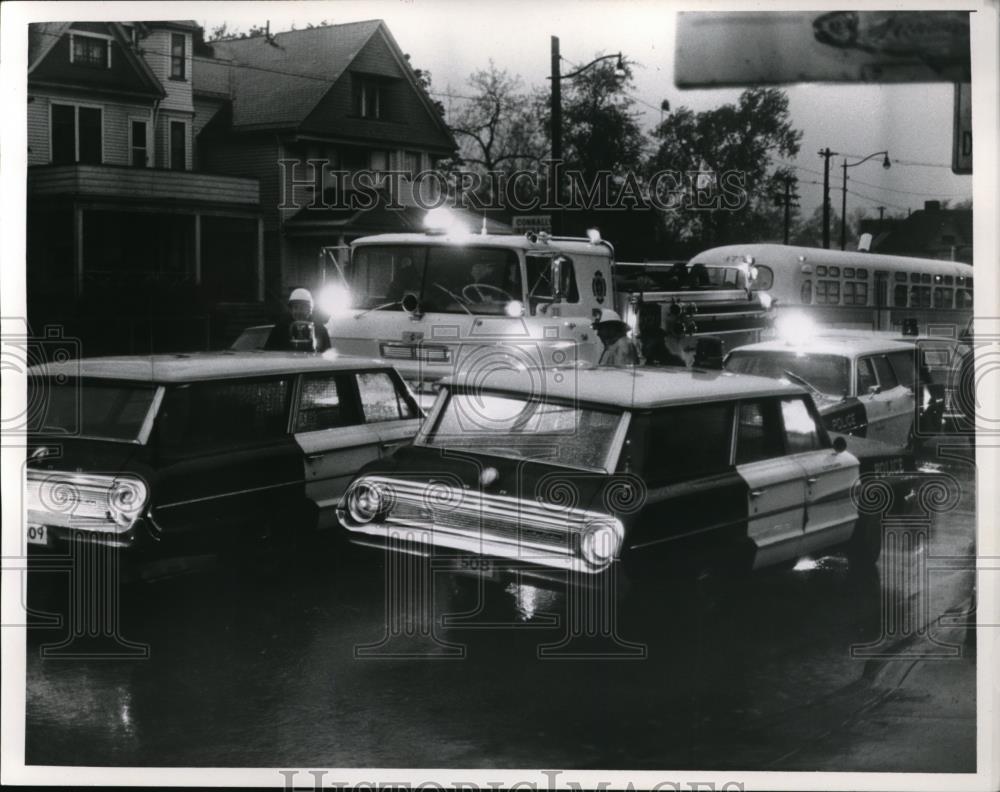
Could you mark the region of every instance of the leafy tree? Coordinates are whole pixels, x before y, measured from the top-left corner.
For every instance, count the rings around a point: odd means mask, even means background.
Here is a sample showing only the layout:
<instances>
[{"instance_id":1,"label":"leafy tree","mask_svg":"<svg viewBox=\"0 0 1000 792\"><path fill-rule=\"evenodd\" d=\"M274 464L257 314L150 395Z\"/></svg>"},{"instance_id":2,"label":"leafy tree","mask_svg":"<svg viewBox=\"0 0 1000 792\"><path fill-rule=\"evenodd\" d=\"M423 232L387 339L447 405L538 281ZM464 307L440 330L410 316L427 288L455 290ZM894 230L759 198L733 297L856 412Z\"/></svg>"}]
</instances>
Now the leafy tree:
<instances>
[{"instance_id":1,"label":"leafy tree","mask_svg":"<svg viewBox=\"0 0 1000 792\"><path fill-rule=\"evenodd\" d=\"M411 57L408 53L404 53L404 57L411 67L419 85L425 91L442 118L446 116L445 108L442 102L432 96L431 71L412 67Z\"/></svg>"},{"instance_id":2,"label":"leafy tree","mask_svg":"<svg viewBox=\"0 0 1000 792\"><path fill-rule=\"evenodd\" d=\"M773 157L792 158L798 153L802 132L792 127L786 93L774 88L752 88L744 91L736 103L697 113L682 106L665 118L653 131L657 148L646 164L649 173L666 170L701 176L685 176L681 185L687 205L662 214L667 238L686 247L702 248L732 242L766 238L782 238L783 211L775 206L774 196L783 194L786 169L774 166Z\"/></svg>"},{"instance_id":3,"label":"leafy tree","mask_svg":"<svg viewBox=\"0 0 1000 792\"><path fill-rule=\"evenodd\" d=\"M601 61L571 79L562 81L563 150L566 167L580 171L589 182L600 172L607 171L620 179L625 173L638 171L644 147L646 142L629 94L634 87L632 68L628 62L622 62L623 76L617 72L618 64L613 61ZM546 129L549 129L549 95L546 91L545 111Z\"/></svg>"},{"instance_id":4,"label":"leafy tree","mask_svg":"<svg viewBox=\"0 0 1000 792\"><path fill-rule=\"evenodd\" d=\"M822 247L823 241L823 208L821 203L815 209L809 217L801 220L793 226L789 244L811 247ZM847 249L856 249L859 236L860 221L865 215L866 209L853 209L848 215L846 230ZM839 249L840 231L840 214L831 206L829 223L831 248Z\"/></svg>"},{"instance_id":5,"label":"leafy tree","mask_svg":"<svg viewBox=\"0 0 1000 792\"><path fill-rule=\"evenodd\" d=\"M231 28L227 21L212 28L206 41L211 42L235 38L244 39L267 34L267 25L253 25L245 32L234 26Z\"/></svg>"}]
</instances>

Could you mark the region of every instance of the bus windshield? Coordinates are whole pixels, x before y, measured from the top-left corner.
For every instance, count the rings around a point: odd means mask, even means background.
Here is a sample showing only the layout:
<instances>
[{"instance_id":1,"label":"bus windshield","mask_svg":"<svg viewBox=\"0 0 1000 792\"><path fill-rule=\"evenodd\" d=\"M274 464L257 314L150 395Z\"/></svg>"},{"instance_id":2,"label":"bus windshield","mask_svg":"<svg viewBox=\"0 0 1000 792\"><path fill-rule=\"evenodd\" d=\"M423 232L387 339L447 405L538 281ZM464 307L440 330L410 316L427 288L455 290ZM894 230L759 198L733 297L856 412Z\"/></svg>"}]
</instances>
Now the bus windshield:
<instances>
[{"instance_id":1,"label":"bus windshield","mask_svg":"<svg viewBox=\"0 0 1000 792\"><path fill-rule=\"evenodd\" d=\"M523 300L521 269L515 250L493 247L443 245L366 245L355 249L348 277L354 307L366 309L402 310L401 302L406 294L416 297L422 312L465 313L488 315L504 315L512 312L512 302L519 307Z\"/></svg>"}]
</instances>

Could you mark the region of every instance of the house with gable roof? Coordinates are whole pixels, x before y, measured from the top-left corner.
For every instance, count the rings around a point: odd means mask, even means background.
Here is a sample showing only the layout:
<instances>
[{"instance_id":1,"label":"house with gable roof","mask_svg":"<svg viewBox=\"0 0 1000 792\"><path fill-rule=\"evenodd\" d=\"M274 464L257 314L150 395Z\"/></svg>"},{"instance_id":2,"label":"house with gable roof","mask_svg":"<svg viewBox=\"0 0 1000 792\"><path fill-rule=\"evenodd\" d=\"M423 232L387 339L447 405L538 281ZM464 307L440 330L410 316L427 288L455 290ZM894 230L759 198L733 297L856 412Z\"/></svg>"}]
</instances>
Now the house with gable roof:
<instances>
[{"instance_id":1,"label":"house with gable roof","mask_svg":"<svg viewBox=\"0 0 1000 792\"><path fill-rule=\"evenodd\" d=\"M195 348L211 344L211 307L226 302L259 303L264 298L263 217L257 176L215 174L199 164L194 140L198 127L194 99L194 42L201 36L198 24L186 21L154 22L68 22L29 25L27 227L27 283L29 318L36 325L58 322L83 339L85 353Z\"/></svg>"},{"instance_id":2,"label":"house with gable roof","mask_svg":"<svg viewBox=\"0 0 1000 792\"><path fill-rule=\"evenodd\" d=\"M413 176L454 155L457 145L441 114L419 82L408 61L383 20L368 20L209 43L212 57L198 58L194 65L195 119L207 119L197 132L198 162L213 172L254 177L260 182L267 286L272 301L282 301L293 287L318 288L325 277L319 251L325 246L343 246L363 234L420 229L423 215L412 199ZM361 170L405 172L397 180L399 208L386 208L384 203L367 210L355 210L333 197L351 189L350 179L336 183L329 172L355 173Z\"/></svg>"},{"instance_id":3,"label":"house with gable roof","mask_svg":"<svg viewBox=\"0 0 1000 792\"><path fill-rule=\"evenodd\" d=\"M244 326L269 320L294 286L319 287L324 277L320 248L341 245L367 233L419 228L423 215L411 199L412 178L402 179L402 207L357 211L327 206L331 187L328 170L421 173L457 150L450 131L383 21L373 20L208 43L200 27L191 21L42 23L29 26L28 123L28 301L30 322L39 326L57 322L84 341L84 353L167 351L223 346Z\"/></svg>"}]
</instances>

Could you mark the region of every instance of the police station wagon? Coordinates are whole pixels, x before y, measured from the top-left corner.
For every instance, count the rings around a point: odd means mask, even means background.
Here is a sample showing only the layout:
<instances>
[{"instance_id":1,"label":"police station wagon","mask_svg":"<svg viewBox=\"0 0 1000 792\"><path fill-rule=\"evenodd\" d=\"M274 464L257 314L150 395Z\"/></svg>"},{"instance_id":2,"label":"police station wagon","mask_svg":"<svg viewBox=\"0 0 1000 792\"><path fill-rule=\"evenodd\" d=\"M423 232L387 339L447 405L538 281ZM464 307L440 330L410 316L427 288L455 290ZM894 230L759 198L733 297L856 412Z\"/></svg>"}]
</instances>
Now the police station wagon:
<instances>
[{"instance_id":1,"label":"police station wagon","mask_svg":"<svg viewBox=\"0 0 1000 792\"><path fill-rule=\"evenodd\" d=\"M726 357L724 368L730 372L768 377L797 383L810 390L819 409L824 426L830 431L871 439L897 447L910 446L913 435L916 403L914 388L915 353L912 345L890 339L859 335L818 335L789 340L773 340L737 347Z\"/></svg>"},{"instance_id":2,"label":"police station wagon","mask_svg":"<svg viewBox=\"0 0 1000 792\"><path fill-rule=\"evenodd\" d=\"M479 382L448 378L413 444L363 469L341 503L341 521L359 544L389 545L424 554L471 554L544 568L598 574L616 562L705 550L753 569L781 563L815 551L844 545L869 563L878 556L880 534L866 523L860 527L852 493L859 474L859 460L846 450L843 438L831 441L809 394L797 385L725 372L681 369L569 369L541 372L495 371Z\"/></svg>"},{"instance_id":3,"label":"police station wagon","mask_svg":"<svg viewBox=\"0 0 1000 792\"><path fill-rule=\"evenodd\" d=\"M71 536L133 551L137 555L178 553L210 543L250 538L284 541L296 527L324 528L335 524L335 507L358 469L413 438L422 416L412 396L396 372L386 364L354 358L335 359L299 353L221 353L95 358L40 365L29 369L29 403L34 405L26 478L26 540L29 546L55 548Z\"/></svg>"}]
</instances>

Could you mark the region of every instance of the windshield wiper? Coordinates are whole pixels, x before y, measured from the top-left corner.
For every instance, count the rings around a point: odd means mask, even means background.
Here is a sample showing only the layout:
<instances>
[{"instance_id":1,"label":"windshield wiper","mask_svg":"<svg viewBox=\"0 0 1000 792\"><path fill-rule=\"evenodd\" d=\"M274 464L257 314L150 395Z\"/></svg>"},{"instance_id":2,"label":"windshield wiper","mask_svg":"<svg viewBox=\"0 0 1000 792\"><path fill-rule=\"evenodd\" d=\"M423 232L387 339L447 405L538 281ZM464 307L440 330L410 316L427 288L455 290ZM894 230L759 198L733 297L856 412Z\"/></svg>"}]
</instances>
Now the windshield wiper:
<instances>
[{"instance_id":1,"label":"windshield wiper","mask_svg":"<svg viewBox=\"0 0 1000 792\"><path fill-rule=\"evenodd\" d=\"M469 316L474 316L473 312L469 309L461 298L457 295L439 283L435 282L433 285L443 291L462 307Z\"/></svg>"},{"instance_id":2,"label":"windshield wiper","mask_svg":"<svg viewBox=\"0 0 1000 792\"><path fill-rule=\"evenodd\" d=\"M825 398L829 398L821 390L804 378L786 369L782 369L782 373L794 381L797 382L813 392Z\"/></svg>"},{"instance_id":3,"label":"windshield wiper","mask_svg":"<svg viewBox=\"0 0 1000 792\"><path fill-rule=\"evenodd\" d=\"M355 315L355 319L359 319L374 311L381 310L401 305L401 301L395 301L375 306Z\"/></svg>"}]
</instances>

